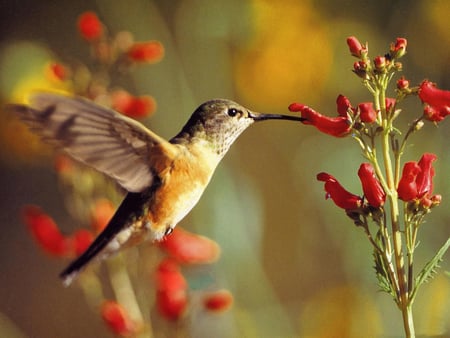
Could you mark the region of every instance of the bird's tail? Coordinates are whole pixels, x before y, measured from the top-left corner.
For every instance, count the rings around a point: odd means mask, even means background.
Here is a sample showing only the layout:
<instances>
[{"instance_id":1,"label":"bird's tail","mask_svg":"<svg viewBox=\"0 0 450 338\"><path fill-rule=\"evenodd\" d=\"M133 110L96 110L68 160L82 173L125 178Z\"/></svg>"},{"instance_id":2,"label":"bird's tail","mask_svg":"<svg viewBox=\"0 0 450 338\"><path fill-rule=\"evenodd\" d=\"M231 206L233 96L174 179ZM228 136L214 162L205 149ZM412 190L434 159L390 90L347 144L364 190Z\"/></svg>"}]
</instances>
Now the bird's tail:
<instances>
[{"instance_id":1,"label":"bird's tail","mask_svg":"<svg viewBox=\"0 0 450 338\"><path fill-rule=\"evenodd\" d=\"M108 248L110 251L104 255L100 255L120 232L131 226L136 217L142 216L142 207L144 202L144 194L140 193L128 193L116 212L105 228L83 254L68 265L68 267L61 272L60 277L62 279L64 286L69 286L81 271L95 258L105 258L110 254L118 250L120 246Z\"/></svg>"}]
</instances>

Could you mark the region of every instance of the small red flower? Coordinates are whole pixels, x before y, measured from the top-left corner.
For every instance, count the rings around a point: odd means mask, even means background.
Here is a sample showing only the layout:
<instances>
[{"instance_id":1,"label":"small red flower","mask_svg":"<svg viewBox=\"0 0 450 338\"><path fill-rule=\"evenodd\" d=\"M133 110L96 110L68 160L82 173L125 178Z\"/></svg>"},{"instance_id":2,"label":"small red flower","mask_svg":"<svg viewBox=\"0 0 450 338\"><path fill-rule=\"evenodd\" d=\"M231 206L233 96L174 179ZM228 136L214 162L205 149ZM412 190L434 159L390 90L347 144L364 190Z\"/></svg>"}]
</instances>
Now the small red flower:
<instances>
[{"instance_id":1,"label":"small red flower","mask_svg":"<svg viewBox=\"0 0 450 338\"><path fill-rule=\"evenodd\" d=\"M434 168L432 167L432 163L437 159L436 155L431 153L425 153L418 162L407 162L404 166L402 176L399 182L397 190L400 199L404 201L411 201L415 199L421 199L424 204L430 203L434 196L431 196L433 189Z\"/></svg>"},{"instance_id":2,"label":"small red flower","mask_svg":"<svg viewBox=\"0 0 450 338\"><path fill-rule=\"evenodd\" d=\"M167 292L157 291L156 296L156 302L157 308L160 314L166 319L175 321L181 318L185 312L188 304L188 299L187 295L186 290L175 290L177 291Z\"/></svg>"},{"instance_id":3,"label":"small red flower","mask_svg":"<svg viewBox=\"0 0 450 338\"><path fill-rule=\"evenodd\" d=\"M202 264L211 263L217 260L220 254L220 248L217 243L205 237L188 232L180 228L175 228L172 234L166 237L165 240L160 243L161 247L165 249L169 253L172 258L176 259L179 263L188 264Z\"/></svg>"},{"instance_id":4,"label":"small red flower","mask_svg":"<svg viewBox=\"0 0 450 338\"><path fill-rule=\"evenodd\" d=\"M66 80L69 76L69 71L64 65L60 63L55 62L50 64L49 64L48 68L52 79L56 79L60 81L62 81Z\"/></svg>"},{"instance_id":5,"label":"small red flower","mask_svg":"<svg viewBox=\"0 0 450 338\"><path fill-rule=\"evenodd\" d=\"M336 100L337 108L337 109L339 116L347 117L349 112L353 110L353 108L348 98L342 95L339 95Z\"/></svg>"},{"instance_id":6,"label":"small red flower","mask_svg":"<svg viewBox=\"0 0 450 338\"><path fill-rule=\"evenodd\" d=\"M127 312L121 305L114 301L105 301L101 307L101 315L103 319L106 324L114 333L124 337L132 335L137 332L137 328L136 324L132 321Z\"/></svg>"},{"instance_id":7,"label":"small red flower","mask_svg":"<svg viewBox=\"0 0 450 338\"><path fill-rule=\"evenodd\" d=\"M85 40L90 41L97 40L103 35L104 29L102 22L99 19L96 13L88 11L80 15L78 19L78 29L81 35Z\"/></svg>"},{"instance_id":8,"label":"small red flower","mask_svg":"<svg viewBox=\"0 0 450 338\"><path fill-rule=\"evenodd\" d=\"M163 58L164 54L164 48L162 44L158 41L153 40L153 41L134 43L128 51L127 54L129 58L133 61L137 62L154 63L159 61Z\"/></svg>"},{"instance_id":9,"label":"small red flower","mask_svg":"<svg viewBox=\"0 0 450 338\"><path fill-rule=\"evenodd\" d=\"M397 190L399 198L404 201L411 201L417 197L418 193L416 179L421 169L415 161L411 161L404 164L402 175L399 181Z\"/></svg>"},{"instance_id":10,"label":"small red flower","mask_svg":"<svg viewBox=\"0 0 450 338\"><path fill-rule=\"evenodd\" d=\"M392 42L390 50L391 58L399 58L403 56L406 52L407 40L404 38L397 38L395 44L393 43Z\"/></svg>"},{"instance_id":11,"label":"small red flower","mask_svg":"<svg viewBox=\"0 0 450 338\"><path fill-rule=\"evenodd\" d=\"M437 88L435 84L425 79L421 84L419 88L418 95L422 102L426 104L424 111L425 118L433 122L439 122L443 120L446 116L450 115L450 91L441 90Z\"/></svg>"},{"instance_id":12,"label":"small red flower","mask_svg":"<svg viewBox=\"0 0 450 338\"><path fill-rule=\"evenodd\" d=\"M436 160L437 156L431 153L425 153L421 158L418 163L418 165L421 169L416 178L418 198L420 198L426 195L430 196L433 190L433 185L434 169L432 166L432 162Z\"/></svg>"},{"instance_id":13,"label":"small red flower","mask_svg":"<svg viewBox=\"0 0 450 338\"><path fill-rule=\"evenodd\" d=\"M178 265L173 259L164 259L159 265L156 272L156 301L157 307L162 316L170 320L177 320L183 315L187 307L188 302L187 291L187 283L184 277L181 273Z\"/></svg>"},{"instance_id":14,"label":"small red flower","mask_svg":"<svg viewBox=\"0 0 450 338\"><path fill-rule=\"evenodd\" d=\"M233 302L233 297L231 293L227 290L220 290L207 294L203 299L203 305L208 311L217 313L226 311L232 306Z\"/></svg>"},{"instance_id":15,"label":"small red flower","mask_svg":"<svg viewBox=\"0 0 450 338\"><path fill-rule=\"evenodd\" d=\"M23 216L25 224L27 225L34 238L38 244L45 252L58 257L67 257L70 253L70 241L63 236L56 224L51 217L46 214L39 208L35 206L26 206L23 210Z\"/></svg>"},{"instance_id":16,"label":"small red flower","mask_svg":"<svg viewBox=\"0 0 450 338\"><path fill-rule=\"evenodd\" d=\"M349 134L351 130L351 126L350 122L347 117L341 116L333 118L328 117L321 114L315 111L311 108L305 105L294 103L289 106L289 110L293 112L301 112L301 116L306 119L302 123L315 126L319 130L327 134L337 137L341 137L345 136Z\"/></svg>"},{"instance_id":17,"label":"small red flower","mask_svg":"<svg viewBox=\"0 0 450 338\"><path fill-rule=\"evenodd\" d=\"M373 166L369 163L362 163L358 171L358 175L361 181L364 195L370 205L377 208L385 204L386 194L379 181L376 177L375 172Z\"/></svg>"},{"instance_id":18,"label":"small red flower","mask_svg":"<svg viewBox=\"0 0 450 338\"><path fill-rule=\"evenodd\" d=\"M137 97L133 96L124 90L117 90L111 94L112 102L112 107L125 115L137 119L146 117L153 113L156 109L156 102L154 98L150 96L143 96Z\"/></svg>"},{"instance_id":19,"label":"small red flower","mask_svg":"<svg viewBox=\"0 0 450 338\"><path fill-rule=\"evenodd\" d=\"M352 55L359 58L364 54L367 54L368 51L366 46L363 46L356 37L352 36L347 38L347 44L349 48L351 55Z\"/></svg>"},{"instance_id":20,"label":"small red flower","mask_svg":"<svg viewBox=\"0 0 450 338\"><path fill-rule=\"evenodd\" d=\"M80 229L75 232L71 237L71 238L73 242L73 247L75 255L78 256L85 252L87 248L91 245L94 239L94 234L90 231L86 229Z\"/></svg>"},{"instance_id":21,"label":"small red flower","mask_svg":"<svg viewBox=\"0 0 450 338\"><path fill-rule=\"evenodd\" d=\"M344 189L338 181L331 175L327 173L322 172L317 175L317 180L325 182L326 198L331 198L336 205L341 208L348 210L356 209L360 207L362 203L362 201L360 197L351 193Z\"/></svg>"},{"instance_id":22,"label":"small red flower","mask_svg":"<svg viewBox=\"0 0 450 338\"><path fill-rule=\"evenodd\" d=\"M363 102L365 103L360 103L358 106L361 121L367 123L371 123L375 121L377 117L377 114L373 106L373 102Z\"/></svg>"}]
</instances>

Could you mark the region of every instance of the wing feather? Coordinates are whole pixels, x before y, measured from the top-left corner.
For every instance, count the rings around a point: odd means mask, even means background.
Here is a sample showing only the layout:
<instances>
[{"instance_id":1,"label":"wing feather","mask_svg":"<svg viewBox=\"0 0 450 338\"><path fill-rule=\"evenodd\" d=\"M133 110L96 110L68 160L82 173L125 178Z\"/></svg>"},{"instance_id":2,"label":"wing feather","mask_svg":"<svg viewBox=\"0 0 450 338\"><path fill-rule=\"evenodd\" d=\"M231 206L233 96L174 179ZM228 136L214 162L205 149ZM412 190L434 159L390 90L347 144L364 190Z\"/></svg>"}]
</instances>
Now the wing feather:
<instances>
[{"instance_id":1,"label":"wing feather","mask_svg":"<svg viewBox=\"0 0 450 338\"><path fill-rule=\"evenodd\" d=\"M113 178L129 192L140 192L151 185L153 178L152 170L150 166L152 147L159 146L166 150L167 157L176 153L176 148L167 141L152 132L136 121L126 117L112 110L79 97L71 97L48 93L39 93L30 97L30 106L13 104L9 106L31 129L41 135L43 139L66 151L69 155L82 162Z\"/></svg>"}]
</instances>

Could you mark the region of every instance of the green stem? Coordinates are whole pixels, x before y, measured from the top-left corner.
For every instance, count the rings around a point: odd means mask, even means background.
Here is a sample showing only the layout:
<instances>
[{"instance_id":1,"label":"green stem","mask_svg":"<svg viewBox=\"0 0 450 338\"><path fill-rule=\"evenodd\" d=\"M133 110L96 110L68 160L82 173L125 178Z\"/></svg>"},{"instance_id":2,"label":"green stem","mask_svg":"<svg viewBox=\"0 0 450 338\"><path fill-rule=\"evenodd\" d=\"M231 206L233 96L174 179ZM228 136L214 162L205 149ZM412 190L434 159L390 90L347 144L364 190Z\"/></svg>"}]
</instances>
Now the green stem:
<instances>
[{"instance_id":1,"label":"green stem","mask_svg":"<svg viewBox=\"0 0 450 338\"><path fill-rule=\"evenodd\" d=\"M383 130L381 139L382 147L382 154L384 163L386 178L386 183L387 187L386 192L390 206L390 213L392 232L392 236L394 252L394 257L396 268L398 285L400 296L399 308L402 312L404 327L407 338L414 338L414 330L412 312L409 303L407 281L404 263L404 257L402 243L402 234L400 228L398 199L395 182L392 163L390 153L390 141L389 136L392 128L391 123L391 119L387 116L385 100L385 87L381 86L376 92L374 96L376 109L380 111L382 116Z\"/></svg>"}]
</instances>

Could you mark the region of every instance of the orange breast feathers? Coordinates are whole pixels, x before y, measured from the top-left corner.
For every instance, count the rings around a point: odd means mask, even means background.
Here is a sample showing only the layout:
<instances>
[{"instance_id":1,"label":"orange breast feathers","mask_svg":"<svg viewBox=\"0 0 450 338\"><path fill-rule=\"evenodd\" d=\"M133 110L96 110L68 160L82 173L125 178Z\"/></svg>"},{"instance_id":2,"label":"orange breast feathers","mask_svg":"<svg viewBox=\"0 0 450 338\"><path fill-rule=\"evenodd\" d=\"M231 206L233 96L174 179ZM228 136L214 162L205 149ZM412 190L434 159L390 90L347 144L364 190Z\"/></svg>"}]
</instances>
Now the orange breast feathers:
<instances>
[{"instance_id":1,"label":"orange breast feathers","mask_svg":"<svg viewBox=\"0 0 450 338\"><path fill-rule=\"evenodd\" d=\"M208 158L209 151L204 152L200 149L193 148L189 150L181 146L178 154L169 161L161 159L155 163L154 169L158 174L161 180L161 185L155 193L153 200L150 206L148 217L153 231L162 232L169 226L173 227L184 218L191 209L196 205L208 183L212 175L217 164L214 158Z\"/></svg>"}]
</instances>

